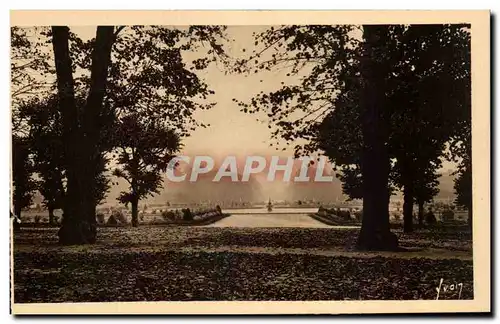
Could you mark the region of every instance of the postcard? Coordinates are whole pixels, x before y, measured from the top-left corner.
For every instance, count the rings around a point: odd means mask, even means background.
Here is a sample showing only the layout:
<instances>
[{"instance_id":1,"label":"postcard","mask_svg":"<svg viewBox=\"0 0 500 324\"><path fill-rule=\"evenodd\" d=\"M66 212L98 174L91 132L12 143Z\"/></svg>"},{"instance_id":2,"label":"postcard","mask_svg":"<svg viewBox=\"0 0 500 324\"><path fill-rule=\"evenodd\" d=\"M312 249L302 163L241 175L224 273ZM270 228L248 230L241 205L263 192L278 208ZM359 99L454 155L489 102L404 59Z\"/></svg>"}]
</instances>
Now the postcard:
<instances>
[{"instance_id":1,"label":"postcard","mask_svg":"<svg viewBox=\"0 0 500 324\"><path fill-rule=\"evenodd\" d=\"M491 313L490 122L490 11L367 11L11 11L11 212L11 314L300 314Z\"/></svg>"}]
</instances>

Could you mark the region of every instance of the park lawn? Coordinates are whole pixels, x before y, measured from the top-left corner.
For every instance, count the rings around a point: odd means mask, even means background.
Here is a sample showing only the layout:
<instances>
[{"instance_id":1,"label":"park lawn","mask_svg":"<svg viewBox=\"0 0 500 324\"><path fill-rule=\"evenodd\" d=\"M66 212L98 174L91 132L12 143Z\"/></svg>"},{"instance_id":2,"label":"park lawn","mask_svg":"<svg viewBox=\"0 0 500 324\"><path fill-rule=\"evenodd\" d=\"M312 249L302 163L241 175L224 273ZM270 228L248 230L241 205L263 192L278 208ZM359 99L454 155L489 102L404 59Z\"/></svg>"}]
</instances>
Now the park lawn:
<instances>
[{"instance_id":1,"label":"park lawn","mask_svg":"<svg viewBox=\"0 0 500 324\"><path fill-rule=\"evenodd\" d=\"M23 229L14 235L14 299L15 303L36 302L158 301L217 300L304 300L435 299L441 278L442 285L461 284L462 291L454 290L441 291L439 299L473 299L472 244L469 231L443 228L407 234L397 231L402 246L407 247L409 252L358 252L353 249L358 229L252 228L179 227L143 226L138 228L99 228L98 244L82 246L57 246L57 228Z\"/></svg>"}]
</instances>

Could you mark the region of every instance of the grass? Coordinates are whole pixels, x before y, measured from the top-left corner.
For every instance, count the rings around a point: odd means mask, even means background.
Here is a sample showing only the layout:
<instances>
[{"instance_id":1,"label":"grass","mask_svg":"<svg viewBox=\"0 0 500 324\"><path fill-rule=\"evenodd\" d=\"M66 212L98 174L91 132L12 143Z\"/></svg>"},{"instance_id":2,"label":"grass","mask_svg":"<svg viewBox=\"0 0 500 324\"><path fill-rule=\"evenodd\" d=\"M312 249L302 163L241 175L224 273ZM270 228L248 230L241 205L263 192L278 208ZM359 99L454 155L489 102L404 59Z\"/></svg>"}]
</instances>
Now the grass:
<instances>
[{"instance_id":1,"label":"grass","mask_svg":"<svg viewBox=\"0 0 500 324\"><path fill-rule=\"evenodd\" d=\"M369 252L355 252L353 247L358 231L353 229L261 228L239 228L146 226L137 227L98 228L98 243L85 246L57 246L57 228L38 229L24 228L14 236L14 300L19 303L34 302L60 302L194 300L357 300L379 299L390 300L434 299L441 277L444 284L463 283L460 299L473 299L472 243L469 231L458 227L428 229L409 234L395 230L402 246L409 248L410 252L395 253ZM458 291L440 293L440 299L458 299Z\"/></svg>"}]
</instances>

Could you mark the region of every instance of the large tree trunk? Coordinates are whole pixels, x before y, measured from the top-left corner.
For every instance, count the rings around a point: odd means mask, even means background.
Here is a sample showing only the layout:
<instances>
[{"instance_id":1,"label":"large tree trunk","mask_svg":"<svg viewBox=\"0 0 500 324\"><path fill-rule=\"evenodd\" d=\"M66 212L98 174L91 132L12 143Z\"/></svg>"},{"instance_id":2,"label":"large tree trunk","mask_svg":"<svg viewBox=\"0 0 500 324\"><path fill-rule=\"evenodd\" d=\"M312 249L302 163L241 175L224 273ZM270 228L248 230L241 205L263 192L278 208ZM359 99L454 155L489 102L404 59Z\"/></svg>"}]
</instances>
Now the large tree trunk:
<instances>
[{"instance_id":1,"label":"large tree trunk","mask_svg":"<svg viewBox=\"0 0 500 324\"><path fill-rule=\"evenodd\" d=\"M60 244L80 244L87 243L92 240L89 228L85 221L84 210L80 199L81 185L79 178L78 162L81 154L79 151L80 145L80 133L78 125L78 113L75 100L74 89L74 82L72 72L72 64L69 49L69 28L65 26L52 27L53 39L53 45L55 60L59 101L59 107L62 115L65 164L67 179L67 192L63 206L64 214L63 222L58 234Z\"/></svg>"},{"instance_id":2,"label":"large tree trunk","mask_svg":"<svg viewBox=\"0 0 500 324\"><path fill-rule=\"evenodd\" d=\"M103 102L106 91L107 76L111 58L111 51L115 36L114 35L114 26L98 26L97 29L95 47L92 53L92 60L90 90L85 106L82 125L85 132L86 142L84 146L86 150L86 156L88 160L87 179L89 182L87 187L92 188L86 197L87 205L87 219L91 224L95 231L97 227L96 214L97 201L96 196L96 177L101 171L99 167L101 162L100 135L103 125L102 118Z\"/></svg>"},{"instance_id":3,"label":"large tree trunk","mask_svg":"<svg viewBox=\"0 0 500 324\"><path fill-rule=\"evenodd\" d=\"M53 27L53 44L56 66L57 83L60 108L62 112L67 181L67 191L64 204L64 217L62 225L59 231L59 243L64 244L79 244L94 243L96 239L95 198L95 177L97 170L97 158L99 154L99 136L100 126L99 115L101 110L110 58L111 46L114 39L113 26L98 26L94 50L92 54L91 81L90 90L85 107L79 112L76 106L74 91L74 82L72 74L72 64L69 49L69 27Z\"/></svg>"},{"instance_id":4,"label":"large tree trunk","mask_svg":"<svg viewBox=\"0 0 500 324\"><path fill-rule=\"evenodd\" d=\"M420 227L423 227L424 225L424 203L420 201L418 203L418 222Z\"/></svg>"},{"instance_id":5,"label":"large tree trunk","mask_svg":"<svg viewBox=\"0 0 500 324\"><path fill-rule=\"evenodd\" d=\"M413 231L413 204L414 200L413 191L413 187L411 179L409 179L406 183L404 187L403 217L404 223L403 227L405 233L409 233Z\"/></svg>"},{"instance_id":6,"label":"large tree trunk","mask_svg":"<svg viewBox=\"0 0 500 324\"><path fill-rule=\"evenodd\" d=\"M362 225L357 244L359 249L374 250L392 250L397 249L397 237L390 232L389 221L389 192L388 188L389 160L387 149L387 125L383 111L385 95L384 80L386 76L385 62L380 62L380 48L384 45L388 30L386 26L365 25L363 35L365 42L365 50L361 63L361 75L363 83L363 91L361 98L363 138L362 165L363 195L363 216Z\"/></svg>"},{"instance_id":7,"label":"large tree trunk","mask_svg":"<svg viewBox=\"0 0 500 324\"><path fill-rule=\"evenodd\" d=\"M139 222L138 217L138 200L139 199L135 198L131 200L132 210L131 209L132 216L132 226L134 227L138 227Z\"/></svg>"}]
</instances>

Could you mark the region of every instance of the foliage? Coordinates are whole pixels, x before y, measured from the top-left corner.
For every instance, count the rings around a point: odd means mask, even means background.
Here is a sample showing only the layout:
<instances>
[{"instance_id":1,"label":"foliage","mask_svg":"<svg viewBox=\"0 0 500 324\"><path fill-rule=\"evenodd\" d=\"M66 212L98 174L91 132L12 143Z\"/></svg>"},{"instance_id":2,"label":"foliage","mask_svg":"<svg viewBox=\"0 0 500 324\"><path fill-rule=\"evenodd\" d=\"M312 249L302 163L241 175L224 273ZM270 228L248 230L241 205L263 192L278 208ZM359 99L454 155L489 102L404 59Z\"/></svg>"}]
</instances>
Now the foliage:
<instances>
[{"instance_id":1,"label":"foliage","mask_svg":"<svg viewBox=\"0 0 500 324\"><path fill-rule=\"evenodd\" d=\"M393 90L391 97L393 101L391 112L392 127L391 142L391 152L397 160L397 182L400 187L412 186L412 193L416 201L421 204L428 202L437 194L438 179L439 175L434 171L442 166L440 158L444 154L446 145L455 136L457 127L464 123L470 109L470 35L464 25L429 25L427 26L412 26L398 29L397 34L401 42L395 49L395 54L402 54L399 70L391 81ZM403 105L408 109L399 109Z\"/></svg>"},{"instance_id":2,"label":"foliage","mask_svg":"<svg viewBox=\"0 0 500 324\"><path fill-rule=\"evenodd\" d=\"M456 197L455 203L459 206L466 208L471 211L472 207L472 171L470 167L465 169L460 170L454 184L454 189L457 196Z\"/></svg>"},{"instance_id":3,"label":"foliage","mask_svg":"<svg viewBox=\"0 0 500 324\"><path fill-rule=\"evenodd\" d=\"M435 171L441 164L440 157L443 153L446 143L454 134L457 124L462 123L464 111L470 110L470 75L466 68L471 64L468 55L470 50L469 35L459 26L448 26L423 26L393 27L393 37L398 40L393 48L389 47L389 61L393 62L395 68L389 79L391 86L387 106L390 112L390 129L389 144L390 154L395 160L390 178L395 186L401 188L410 181L414 187L416 199L423 202L430 201L437 192L437 175ZM337 96L334 103L334 109L318 128L319 138L319 147L340 166L340 177L344 185L344 192L352 198L360 198L361 178L361 161L359 161L362 140L357 102L357 83L353 82L352 89L346 89ZM459 67L466 67L464 71Z\"/></svg>"},{"instance_id":4,"label":"foliage","mask_svg":"<svg viewBox=\"0 0 500 324\"><path fill-rule=\"evenodd\" d=\"M308 25L306 26L282 26L278 28L271 27L266 31L255 36L255 45L257 49L246 59L237 63L235 70L239 72L258 72L262 70L283 69L288 72L286 76L293 80L299 79L298 84L291 82L282 82L282 87L278 90L267 93L262 92L254 96L249 103L235 100L244 112L253 114L263 112L267 114L271 128L275 126L271 136L278 142L285 139L287 145L298 139L310 140L315 138L315 127L326 115L331 110L332 102L338 93L344 89L351 81L347 78L356 57L359 53L359 40L352 36L357 27L349 25L335 26L321 25ZM295 148L296 156L316 150L315 144L307 143L303 145L297 144Z\"/></svg>"},{"instance_id":5,"label":"foliage","mask_svg":"<svg viewBox=\"0 0 500 324\"><path fill-rule=\"evenodd\" d=\"M40 39L35 37L43 32L45 28L35 28L35 29L16 27L11 27L10 31L11 35L10 54L11 86L12 130L12 160L14 193L13 193L16 212L20 212L20 209L29 206L31 202L33 192L36 190L37 182L31 177L35 171L35 164L33 160L33 151L30 144L29 135L26 131L25 122L20 114L20 107L34 98L41 93L47 91L48 87L44 78L50 71L50 67L47 60L48 56L40 48Z\"/></svg>"},{"instance_id":6,"label":"foliage","mask_svg":"<svg viewBox=\"0 0 500 324\"><path fill-rule=\"evenodd\" d=\"M112 51L106 98L106 102L118 124L114 127L117 131L112 137L114 141L113 146L118 156L117 163L122 166L113 171L114 176L126 179L130 186L130 192L122 192L118 200L123 203L136 202L147 195L157 193L162 186L161 172L164 171L173 154L180 148L180 137L186 136L198 126L207 127L194 119L193 114L197 109L210 109L214 103L203 103L212 92L194 71L206 69L210 62L226 62L227 58L220 43L224 38L225 26L191 26L187 28L176 28L160 26L131 26L120 27ZM94 40L85 43L74 37L75 46L87 52ZM205 52L199 57L188 59L188 53L198 49L208 44ZM89 62L75 57L76 65L88 69Z\"/></svg>"},{"instance_id":7,"label":"foliage","mask_svg":"<svg viewBox=\"0 0 500 324\"><path fill-rule=\"evenodd\" d=\"M23 138L13 135L12 140L12 180L14 189L13 192L14 214L20 218L21 209L27 207L31 204L34 192L36 188L36 183L32 177L34 169L29 142L26 138Z\"/></svg>"},{"instance_id":8,"label":"foliage","mask_svg":"<svg viewBox=\"0 0 500 324\"><path fill-rule=\"evenodd\" d=\"M439 192L438 185L439 187L439 175L436 171L437 167L433 165L429 165L427 169L422 172L418 172L419 176L418 178L414 180L414 195L416 204L421 205L431 202L433 199Z\"/></svg>"},{"instance_id":9,"label":"foliage","mask_svg":"<svg viewBox=\"0 0 500 324\"><path fill-rule=\"evenodd\" d=\"M49 63L49 55L44 46L44 36L47 31L45 27L26 28L14 26L10 29L11 35L10 53L11 69L11 98L12 116L13 132L18 133L23 131L23 121L18 114L18 109L20 105L38 96L51 91L53 86L50 82L53 69Z\"/></svg>"},{"instance_id":10,"label":"foliage","mask_svg":"<svg viewBox=\"0 0 500 324\"><path fill-rule=\"evenodd\" d=\"M386 43L389 28L385 26L363 26L363 41L359 40L359 26L346 25L340 26L311 26L284 26L277 29L271 28L256 37L256 44L263 41L265 51L272 47L274 51L271 58L259 62L262 52L255 52L246 63L255 58L255 65L260 69L279 68L284 63L289 65L291 69L287 76L294 76L298 84L287 83L275 92L256 94L249 103L239 102L242 111L252 113L260 112L262 106L269 118L269 129L274 124L278 128L271 134L275 138L283 138L288 145L299 140L306 144L297 143L295 147L295 156L318 150L317 139L318 126L332 110L335 99L342 91L347 90L346 105L353 105L351 101L359 100L362 142L359 158L363 157L368 163L359 162L363 180L362 192L365 215L360 233L359 247L371 249L394 249L397 245L397 238L389 231L388 197L389 159L386 146L387 128L386 115L382 112L385 102L385 84L390 65L387 60ZM350 164L356 164L352 157L347 159Z\"/></svg>"},{"instance_id":11,"label":"foliage","mask_svg":"<svg viewBox=\"0 0 500 324\"><path fill-rule=\"evenodd\" d=\"M113 175L126 180L130 187L130 192L122 192L118 199L122 203L127 204L135 200L137 201L149 195L157 194L162 187L162 174L166 169L175 152L179 151L180 145L179 136L173 131L167 128L158 120L141 118L138 114L134 114L122 118L116 127L117 164L120 166L113 170Z\"/></svg>"},{"instance_id":12,"label":"foliage","mask_svg":"<svg viewBox=\"0 0 500 324\"><path fill-rule=\"evenodd\" d=\"M94 197L96 206L104 202L111 187L111 180L106 173L108 170L107 166L110 159L106 157L105 153L101 153L97 160L97 169L95 175L95 180Z\"/></svg>"},{"instance_id":13,"label":"foliage","mask_svg":"<svg viewBox=\"0 0 500 324\"><path fill-rule=\"evenodd\" d=\"M47 98L37 98L23 103L19 109L19 116L26 121L29 131L29 144L33 152L34 168L38 174L37 187L44 199L43 203L47 209L53 209L62 208L65 191L64 186L65 177L62 132L62 126L58 109L56 96Z\"/></svg>"},{"instance_id":14,"label":"foliage","mask_svg":"<svg viewBox=\"0 0 500 324\"><path fill-rule=\"evenodd\" d=\"M160 119L180 135L186 136L193 127L206 125L198 124L192 115L196 108L207 109L214 105L202 103L212 92L204 82L197 76L196 71L205 69L211 62L227 62L228 58L223 49L221 41L225 40L225 26L194 26L177 28L162 26L142 26L98 27L96 37L87 41L81 39L65 26L51 28L12 28L12 96L16 106L30 106L21 119L16 108L12 118L16 129L28 131L36 149L36 167L41 179L38 186L44 197L46 205L59 207L63 196L66 207L73 206L68 219L69 223L78 222L79 214L90 215L94 206L104 199L110 184L105 174L111 151L117 147L113 137L114 125L118 120L136 113L145 118ZM53 74L57 74L58 96L53 97L54 89ZM194 58L192 52L205 47L205 54ZM53 44L55 63L55 70L51 53L47 44ZM41 143L50 139L51 147L45 149ZM76 206L78 200L88 207Z\"/></svg>"},{"instance_id":15,"label":"foliage","mask_svg":"<svg viewBox=\"0 0 500 324\"><path fill-rule=\"evenodd\" d=\"M454 181L454 188L456 195L456 204L468 209L470 212L472 209L472 149L471 126L471 117L466 115L465 118L467 118L456 130L456 134L450 145L450 153L447 157L451 160L458 163L458 170L454 174L456 177Z\"/></svg>"},{"instance_id":16,"label":"foliage","mask_svg":"<svg viewBox=\"0 0 500 324\"><path fill-rule=\"evenodd\" d=\"M183 216L183 220L186 221L192 221L193 219L193 214L189 208L185 208L187 209L182 209Z\"/></svg>"},{"instance_id":17,"label":"foliage","mask_svg":"<svg viewBox=\"0 0 500 324\"><path fill-rule=\"evenodd\" d=\"M437 175L433 172L439 165L447 142L455 136L457 126L463 124L470 107L470 36L467 25L452 25L391 25L366 34L368 26L363 26L363 42L356 35L356 26L283 26L277 29L271 28L255 37L255 44L264 43L262 51L257 50L246 60L242 61L236 70L241 72L251 62L255 64L256 71L284 67L291 71L286 76L294 76L297 84L282 83L282 88L273 92L256 94L249 102L238 102L243 112L254 113L265 110L269 119L269 128L277 127L271 135L276 139L284 139L287 145L302 140L295 148L296 155L320 150L334 162L345 193L352 199L376 195L374 185L381 183L377 173L386 177L386 165L390 165L388 176L389 193L398 188L404 188L406 201L412 204L417 194L419 202L431 200L437 192ZM411 221L411 205L405 208L406 219ZM265 51L272 52L271 58L262 58ZM375 201L385 200L382 193ZM363 185L364 176L371 181ZM383 107L379 114L374 107ZM392 163L385 160L385 151Z\"/></svg>"},{"instance_id":18,"label":"foliage","mask_svg":"<svg viewBox=\"0 0 500 324\"><path fill-rule=\"evenodd\" d=\"M296 146L296 153L321 150L337 164L338 177L342 180L344 192L352 199L361 198L361 151L363 142L361 128L359 98L360 93L359 66L360 48L355 36L355 26L287 26L276 29L272 28L256 37L256 44L263 42L267 51L270 47L283 49L279 52L273 52L271 59L261 59L264 51L255 51L248 61L255 59L257 69L292 65L289 75L296 76L309 65L310 74L302 77L296 86L284 85L279 91L258 94L248 103L238 102L243 111L254 113L266 108L270 122L279 128L272 135L286 140L307 139L306 144ZM430 181L421 188L430 187L423 196L435 194L434 178L426 170L426 166L432 168L443 151L445 142L453 136L457 124L463 122L465 111L470 110L470 48L470 36L463 25L398 26L394 24L389 30L391 40L382 54L391 66L386 80L389 85L388 104L390 119L390 151L396 162L393 178L395 186L403 186L400 174L411 174L420 180L427 174ZM422 167L409 166L407 161L421 160Z\"/></svg>"},{"instance_id":19,"label":"foliage","mask_svg":"<svg viewBox=\"0 0 500 324\"><path fill-rule=\"evenodd\" d=\"M165 221L171 221L175 220L176 216L175 212L171 211L165 211L161 213L162 217Z\"/></svg>"},{"instance_id":20,"label":"foliage","mask_svg":"<svg viewBox=\"0 0 500 324\"><path fill-rule=\"evenodd\" d=\"M143 123L171 129L181 136L188 136L190 131L198 126L207 127L193 119L193 114L196 109L210 109L214 103L203 103L212 92L195 71L205 69L210 62L226 62L228 58L224 52L221 42L225 40L225 26L194 26L177 28L169 26L120 26L115 29L109 71L106 82L106 92L103 119L104 130L113 130L130 122L131 118L140 118ZM122 193L119 200L124 203L140 198L161 188L161 180L159 173L168 161L160 162L159 159L166 157L153 152L160 147L142 148L150 151L145 159L137 163L148 165L139 175L127 174L131 166L114 170L114 175L130 180L131 191ZM69 33L70 53L74 70L80 71L75 80L76 91L84 91L90 84L91 53L95 45L95 39L84 41L75 34ZM100 152L135 148L136 143L123 143L121 135L107 133L104 137L114 141ZM121 151L118 155L118 163L136 163L134 159L125 156L130 153ZM132 176L139 179L141 188L132 189ZM202 48L206 51L199 57L193 57L192 52ZM158 145L149 140L145 140L139 145ZM155 153L157 161L151 161ZM111 119L118 125L110 124Z\"/></svg>"},{"instance_id":21,"label":"foliage","mask_svg":"<svg viewBox=\"0 0 500 324\"><path fill-rule=\"evenodd\" d=\"M64 155L62 119L60 110L58 106L58 98L54 96L31 99L21 104L19 110L19 115L25 122L29 130L29 144L33 152L34 169L38 176L37 187L44 198L44 204L46 208L53 209L62 208L65 194L66 170ZM107 160L103 154L96 175L96 181L95 198L98 204L104 199L109 188L109 180L105 175ZM105 150L109 145L109 131L103 131L101 139L101 145ZM84 103L83 99L77 97L77 105L81 107Z\"/></svg>"},{"instance_id":22,"label":"foliage","mask_svg":"<svg viewBox=\"0 0 500 324\"><path fill-rule=\"evenodd\" d=\"M203 103L213 92L195 72L208 67L211 62L227 62L228 58L223 49L221 41L225 41L225 26L194 26L177 28L169 26L121 26L115 31L116 36L111 55L111 64L107 84L106 102L114 114L119 117L131 114L137 114L145 118L162 119L168 127L173 128L182 136L188 136L190 131L198 126L207 127L194 119L193 112L197 109L210 109L215 103ZM71 34L72 54L75 68L90 69L90 55L95 39L84 41ZM78 80L83 85L89 82L89 76L84 73ZM197 50L201 53L198 57L193 57L192 52Z\"/></svg>"}]
</instances>

